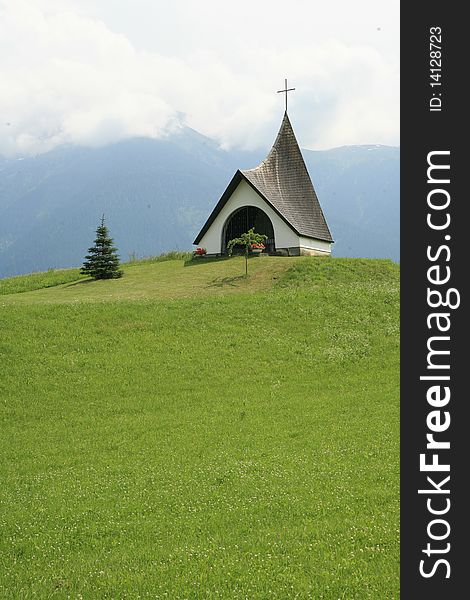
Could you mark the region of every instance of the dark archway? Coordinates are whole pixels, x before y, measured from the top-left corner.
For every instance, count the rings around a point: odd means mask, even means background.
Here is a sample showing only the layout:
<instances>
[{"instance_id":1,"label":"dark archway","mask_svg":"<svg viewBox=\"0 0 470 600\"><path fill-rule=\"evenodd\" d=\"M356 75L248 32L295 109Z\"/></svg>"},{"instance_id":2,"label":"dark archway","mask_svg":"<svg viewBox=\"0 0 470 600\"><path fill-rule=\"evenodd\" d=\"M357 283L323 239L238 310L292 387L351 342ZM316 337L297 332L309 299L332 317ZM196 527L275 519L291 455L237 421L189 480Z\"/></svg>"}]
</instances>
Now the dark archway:
<instances>
[{"instance_id":1,"label":"dark archway","mask_svg":"<svg viewBox=\"0 0 470 600\"><path fill-rule=\"evenodd\" d=\"M222 253L226 253L227 244L231 240L238 237L243 233L254 227L256 233L267 235L267 239L264 243L266 247L265 252L270 253L275 251L275 243L273 226L271 221L267 214L262 210L254 206L244 206L231 214L226 221L222 233ZM236 252L238 248L235 246L234 251Z\"/></svg>"}]
</instances>

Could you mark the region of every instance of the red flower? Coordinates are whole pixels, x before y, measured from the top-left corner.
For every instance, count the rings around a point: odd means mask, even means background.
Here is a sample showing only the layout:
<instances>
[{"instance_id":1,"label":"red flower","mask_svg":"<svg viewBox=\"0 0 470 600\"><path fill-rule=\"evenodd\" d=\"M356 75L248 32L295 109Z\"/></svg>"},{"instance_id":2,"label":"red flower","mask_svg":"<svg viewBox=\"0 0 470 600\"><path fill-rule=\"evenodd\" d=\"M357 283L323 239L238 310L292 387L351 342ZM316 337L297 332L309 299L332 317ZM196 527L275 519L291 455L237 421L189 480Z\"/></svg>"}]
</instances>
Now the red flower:
<instances>
[{"instance_id":1,"label":"red flower","mask_svg":"<svg viewBox=\"0 0 470 600\"><path fill-rule=\"evenodd\" d=\"M197 248L194 252L195 255L205 255L207 252L208 251L204 248Z\"/></svg>"}]
</instances>

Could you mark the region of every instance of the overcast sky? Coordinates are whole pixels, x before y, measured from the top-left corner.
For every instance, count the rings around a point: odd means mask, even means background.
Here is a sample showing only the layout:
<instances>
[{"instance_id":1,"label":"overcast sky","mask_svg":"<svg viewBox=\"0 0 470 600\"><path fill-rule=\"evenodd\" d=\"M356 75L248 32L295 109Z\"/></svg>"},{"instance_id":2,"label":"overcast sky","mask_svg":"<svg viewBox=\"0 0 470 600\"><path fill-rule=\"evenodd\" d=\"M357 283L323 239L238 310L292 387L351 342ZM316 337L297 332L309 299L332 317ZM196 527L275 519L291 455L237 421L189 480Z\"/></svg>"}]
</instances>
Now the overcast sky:
<instances>
[{"instance_id":1,"label":"overcast sky","mask_svg":"<svg viewBox=\"0 0 470 600\"><path fill-rule=\"evenodd\" d=\"M217 0L0 0L0 154L8 155L41 153L65 142L96 146L132 136L160 137L185 124L217 140L224 147L259 148L271 145L283 114L284 96L275 92L283 87L285 76L296 91L289 94L289 114L302 147L320 149L349 144L399 144L399 0L284 0L239 0L232 2Z\"/></svg>"}]
</instances>

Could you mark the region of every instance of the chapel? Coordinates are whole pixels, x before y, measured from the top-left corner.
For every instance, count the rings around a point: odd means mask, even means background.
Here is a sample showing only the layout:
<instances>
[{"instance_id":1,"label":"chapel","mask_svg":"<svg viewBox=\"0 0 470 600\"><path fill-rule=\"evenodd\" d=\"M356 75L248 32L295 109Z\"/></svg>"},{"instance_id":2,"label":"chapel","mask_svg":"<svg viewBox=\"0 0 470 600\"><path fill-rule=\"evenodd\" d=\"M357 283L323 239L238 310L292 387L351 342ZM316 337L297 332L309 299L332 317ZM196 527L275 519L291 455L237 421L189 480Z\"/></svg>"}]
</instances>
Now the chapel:
<instances>
[{"instance_id":1,"label":"chapel","mask_svg":"<svg viewBox=\"0 0 470 600\"><path fill-rule=\"evenodd\" d=\"M286 108L279 132L273 146L266 159L257 167L247 170L237 170L232 179L194 241L195 245L206 249L208 256L220 256L227 253L227 243L253 227L256 233L267 235L264 253L293 256L300 255L330 255L333 240L310 177L288 116L286 99Z\"/></svg>"}]
</instances>

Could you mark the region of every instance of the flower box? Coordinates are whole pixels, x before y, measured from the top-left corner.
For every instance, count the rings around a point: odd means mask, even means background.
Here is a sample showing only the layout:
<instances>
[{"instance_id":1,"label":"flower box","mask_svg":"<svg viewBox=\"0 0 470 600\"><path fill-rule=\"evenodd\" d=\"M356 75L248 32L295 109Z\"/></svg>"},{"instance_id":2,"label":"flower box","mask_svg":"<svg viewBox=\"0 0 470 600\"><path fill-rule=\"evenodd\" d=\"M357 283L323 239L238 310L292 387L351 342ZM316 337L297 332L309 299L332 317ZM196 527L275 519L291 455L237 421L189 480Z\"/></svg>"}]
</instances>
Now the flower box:
<instances>
[{"instance_id":1,"label":"flower box","mask_svg":"<svg viewBox=\"0 0 470 600\"><path fill-rule=\"evenodd\" d=\"M264 244L260 243L256 243L251 245L251 253L257 255L262 253L265 248Z\"/></svg>"}]
</instances>

